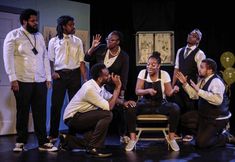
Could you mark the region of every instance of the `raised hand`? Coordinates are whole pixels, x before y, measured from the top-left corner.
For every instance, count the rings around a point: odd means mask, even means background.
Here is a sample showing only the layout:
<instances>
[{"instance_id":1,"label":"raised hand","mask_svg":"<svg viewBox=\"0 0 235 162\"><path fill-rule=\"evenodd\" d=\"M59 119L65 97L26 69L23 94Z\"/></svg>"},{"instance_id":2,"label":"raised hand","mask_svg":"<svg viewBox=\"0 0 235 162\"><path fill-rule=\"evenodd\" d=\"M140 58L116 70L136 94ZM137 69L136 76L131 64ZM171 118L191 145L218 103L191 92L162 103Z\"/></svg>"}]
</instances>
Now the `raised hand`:
<instances>
[{"instance_id":1,"label":"raised hand","mask_svg":"<svg viewBox=\"0 0 235 162\"><path fill-rule=\"evenodd\" d=\"M98 46L100 44L101 36L100 34L95 34L97 35L93 36L92 47L94 48Z\"/></svg>"}]
</instances>

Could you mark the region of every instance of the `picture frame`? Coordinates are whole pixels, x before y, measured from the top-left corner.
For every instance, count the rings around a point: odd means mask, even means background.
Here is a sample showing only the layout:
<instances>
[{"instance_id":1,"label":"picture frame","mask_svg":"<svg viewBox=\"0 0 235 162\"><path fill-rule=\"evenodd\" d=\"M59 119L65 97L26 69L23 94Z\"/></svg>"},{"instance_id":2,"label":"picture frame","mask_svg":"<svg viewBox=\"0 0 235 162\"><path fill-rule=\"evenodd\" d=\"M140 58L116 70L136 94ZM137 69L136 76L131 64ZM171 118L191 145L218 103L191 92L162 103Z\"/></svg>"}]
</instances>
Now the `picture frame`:
<instances>
[{"instance_id":1,"label":"picture frame","mask_svg":"<svg viewBox=\"0 0 235 162\"><path fill-rule=\"evenodd\" d=\"M174 31L138 31L136 34L136 66L146 66L147 60L153 51L157 51L161 53L162 65L165 66L170 66L174 65L175 56L174 47Z\"/></svg>"}]
</instances>

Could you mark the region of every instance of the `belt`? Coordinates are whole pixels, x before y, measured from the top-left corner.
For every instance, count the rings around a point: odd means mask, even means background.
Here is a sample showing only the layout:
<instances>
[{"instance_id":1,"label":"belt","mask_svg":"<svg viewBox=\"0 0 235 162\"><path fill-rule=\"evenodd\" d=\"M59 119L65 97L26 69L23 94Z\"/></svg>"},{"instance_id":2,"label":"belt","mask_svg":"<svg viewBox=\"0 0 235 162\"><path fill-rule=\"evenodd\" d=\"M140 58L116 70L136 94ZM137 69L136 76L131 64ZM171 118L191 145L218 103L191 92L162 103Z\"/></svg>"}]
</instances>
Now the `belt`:
<instances>
[{"instance_id":1,"label":"belt","mask_svg":"<svg viewBox=\"0 0 235 162\"><path fill-rule=\"evenodd\" d=\"M80 69L78 68L74 69L66 69L56 70L56 72L63 72L67 73L72 72Z\"/></svg>"}]
</instances>

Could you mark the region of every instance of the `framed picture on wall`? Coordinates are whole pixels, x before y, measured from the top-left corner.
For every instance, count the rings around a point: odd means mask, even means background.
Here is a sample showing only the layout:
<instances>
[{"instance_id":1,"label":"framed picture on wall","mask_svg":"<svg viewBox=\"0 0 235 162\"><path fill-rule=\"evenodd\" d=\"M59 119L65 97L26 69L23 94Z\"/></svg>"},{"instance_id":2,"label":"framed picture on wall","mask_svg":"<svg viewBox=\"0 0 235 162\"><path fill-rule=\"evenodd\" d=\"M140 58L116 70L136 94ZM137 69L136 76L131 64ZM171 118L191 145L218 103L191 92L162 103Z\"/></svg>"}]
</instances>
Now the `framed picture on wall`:
<instances>
[{"instance_id":1,"label":"framed picture on wall","mask_svg":"<svg viewBox=\"0 0 235 162\"><path fill-rule=\"evenodd\" d=\"M172 31L140 31L136 33L136 65L139 66L145 66L148 58L151 54L153 51L157 51L161 53L162 63L162 65L173 65L174 63L175 56L174 47L174 32Z\"/></svg>"}]
</instances>

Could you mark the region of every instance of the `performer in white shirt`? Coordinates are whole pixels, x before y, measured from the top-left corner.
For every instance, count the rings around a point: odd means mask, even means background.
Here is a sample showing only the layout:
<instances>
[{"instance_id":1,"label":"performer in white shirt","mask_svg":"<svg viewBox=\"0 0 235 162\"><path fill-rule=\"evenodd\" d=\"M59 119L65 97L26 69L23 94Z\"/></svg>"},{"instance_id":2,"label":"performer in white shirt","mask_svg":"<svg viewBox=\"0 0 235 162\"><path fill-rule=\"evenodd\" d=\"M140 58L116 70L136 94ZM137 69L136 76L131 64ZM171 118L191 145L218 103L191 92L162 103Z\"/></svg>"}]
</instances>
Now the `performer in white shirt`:
<instances>
[{"instance_id":1,"label":"performer in white shirt","mask_svg":"<svg viewBox=\"0 0 235 162\"><path fill-rule=\"evenodd\" d=\"M169 75L166 71L160 69L161 65L161 59L159 51L155 51L148 57L146 69L140 70L138 77L135 91L137 96L142 96L141 100L138 101L135 109L127 109L127 120L128 130L131 139L128 143L125 148L126 151L132 151L135 147L138 140L136 133L136 121L137 123L136 115L145 114L163 114L168 116L169 128L169 133L166 137L166 140L170 146L174 151L179 151L180 149L175 139L178 124L180 117L180 108L176 103L167 101L166 96L172 96L177 89L172 89L171 84L171 79Z\"/></svg>"},{"instance_id":2,"label":"performer in white shirt","mask_svg":"<svg viewBox=\"0 0 235 162\"><path fill-rule=\"evenodd\" d=\"M57 139L59 131L59 126L61 114L61 110L63 105L66 92L68 93L69 102L79 89L81 86L81 75L84 81L87 80L85 63L84 61L84 57L83 44L80 38L79 38L74 35L75 31L75 27L74 18L70 16L65 15L61 16L57 19L57 36L53 38L49 41L48 53L51 63L53 83L53 88L51 102L51 108L50 129L49 138L52 143Z\"/></svg>"},{"instance_id":3,"label":"performer in white shirt","mask_svg":"<svg viewBox=\"0 0 235 162\"><path fill-rule=\"evenodd\" d=\"M113 116L111 111L114 107L116 103L121 104L126 108L131 107L135 107L136 103L133 101L128 101L122 102L122 100L118 98L122 84L120 80L120 76L112 73L111 77L109 72L105 65L100 63L94 65L91 69L91 73L92 79L86 82L76 94L67 106L64 113L64 121L67 126L75 130L79 133L84 133L84 138L86 147L89 154L96 157L107 157L112 155L111 153L105 152L101 149L104 147L105 138L108 130L108 128ZM77 137L69 135L62 135L60 136L62 147L66 147L72 149L79 147L78 142ZM104 85L109 82L111 78L115 86L113 94L112 94L104 88Z\"/></svg>"},{"instance_id":4,"label":"performer in white shirt","mask_svg":"<svg viewBox=\"0 0 235 162\"><path fill-rule=\"evenodd\" d=\"M191 79L189 84L187 81L187 78L180 72L176 72L176 76L182 84L185 91L186 91L190 98L194 99L198 99L198 115L194 115L198 117L198 129L196 139L196 145L200 148L205 148L219 146L223 146L227 143L235 144L235 138L232 136L228 136L222 131L224 131L229 120L230 115L229 108L229 103L228 98L225 91L225 84L222 80L216 73L217 69L217 65L215 61L209 58L202 60L199 70L199 74L202 78L197 85Z\"/></svg>"},{"instance_id":5,"label":"performer in white shirt","mask_svg":"<svg viewBox=\"0 0 235 162\"><path fill-rule=\"evenodd\" d=\"M13 30L8 33L4 41L3 50L3 54L5 69L11 83L11 87L15 95L17 112L16 121L17 138L15 147L13 151L24 151L24 146L27 142L28 132L28 125L30 106L32 111L33 116L34 126L35 133L38 139L39 150L50 151L55 151L58 149L50 143L46 137L46 108L47 92L47 88L50 88L51 82L51 74L49 61L45 44L42 34L38 32L38 28L37 11L30 9L26 9L21 13L20 18L21 27Z\"/></svg>"}]
</instances>

